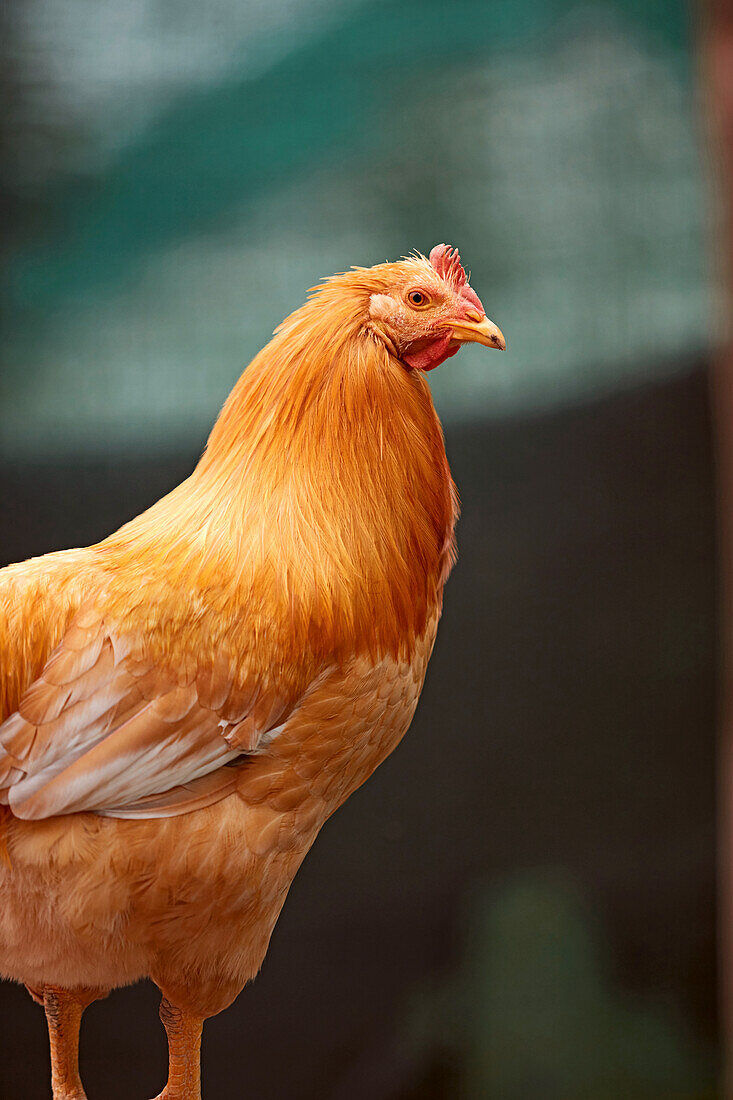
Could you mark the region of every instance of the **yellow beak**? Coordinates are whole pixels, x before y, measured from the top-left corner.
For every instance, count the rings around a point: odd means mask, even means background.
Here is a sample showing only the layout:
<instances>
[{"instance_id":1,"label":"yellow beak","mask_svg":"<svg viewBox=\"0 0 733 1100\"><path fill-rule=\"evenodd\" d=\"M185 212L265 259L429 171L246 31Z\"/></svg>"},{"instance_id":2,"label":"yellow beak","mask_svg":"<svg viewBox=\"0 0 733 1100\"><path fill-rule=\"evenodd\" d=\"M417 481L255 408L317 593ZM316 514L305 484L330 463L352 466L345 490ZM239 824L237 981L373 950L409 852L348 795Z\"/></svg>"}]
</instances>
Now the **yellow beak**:
<instances>
[{"instance_id":1,"label":"yellow beak","mask_svg":"<svg viewBox=\"0 0 733 1100\"><path fill-rule=\"evenodd\" d=\"M505 339L500 329L487 317L474 321L470 320L452 323L451 328L454 339L464 342L475 342L490 347L505 351L506 347Z\"/></svg>"}]
</instances>

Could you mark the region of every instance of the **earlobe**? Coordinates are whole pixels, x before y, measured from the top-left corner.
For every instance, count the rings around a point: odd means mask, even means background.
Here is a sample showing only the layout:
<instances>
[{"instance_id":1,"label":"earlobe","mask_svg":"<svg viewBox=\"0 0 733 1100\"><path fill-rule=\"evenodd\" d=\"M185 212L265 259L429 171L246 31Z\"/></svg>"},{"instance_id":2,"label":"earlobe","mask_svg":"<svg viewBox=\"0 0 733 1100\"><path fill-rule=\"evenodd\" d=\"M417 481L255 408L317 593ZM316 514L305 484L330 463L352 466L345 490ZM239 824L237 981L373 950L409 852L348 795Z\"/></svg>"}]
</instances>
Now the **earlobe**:
<instances>
[{"instance_id":1,"label":"earlobe","mask_svg":"<svg viewBox=\"0 0 733 1100\"><path fill-rule=\"evenodd\" d=\"M370 319L377 321L394 321L399 315L403 311L400 303L393 297L389 295L377 293L370 296Z\"/></svg>"}]
</instances>

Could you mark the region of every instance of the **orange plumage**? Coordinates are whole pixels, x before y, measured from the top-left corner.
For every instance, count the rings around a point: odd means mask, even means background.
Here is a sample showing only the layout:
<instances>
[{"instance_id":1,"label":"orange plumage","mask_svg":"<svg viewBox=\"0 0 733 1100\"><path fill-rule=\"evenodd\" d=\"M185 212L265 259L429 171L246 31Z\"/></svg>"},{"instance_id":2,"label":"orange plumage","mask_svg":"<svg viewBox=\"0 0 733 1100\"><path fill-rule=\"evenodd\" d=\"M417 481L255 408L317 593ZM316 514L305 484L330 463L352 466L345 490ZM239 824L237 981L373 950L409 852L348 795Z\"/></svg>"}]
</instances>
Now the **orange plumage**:
<instances>
[{"instance_id":1,"label":"orange plumage","mask_svg":"<svg viewBox=\"0 0 733 1100\"><path fill-rule=\"evenodd\" d=\"M421 256L334 276L285 321L244 373L226 402L195 472L169 495L98 545L30 560L0 571L0 793L7 860L0 868L0 972L26 984L46 1006L51 1036L54 1097L83 1097L75 1061L78 1024L84 1005L114 987L148 975L160 986L171 1052L167 1100L199 1097L198 1049L202 1020L226 1007L258 970L290 883L324 821L396 746L411 720L421 689L441 609L443 585L453 562L456 501L438 421L424 374L469 340L503 348L503 338L468 285L457 254L439 245L428 260Z\"/></svg>"}]
</instances>

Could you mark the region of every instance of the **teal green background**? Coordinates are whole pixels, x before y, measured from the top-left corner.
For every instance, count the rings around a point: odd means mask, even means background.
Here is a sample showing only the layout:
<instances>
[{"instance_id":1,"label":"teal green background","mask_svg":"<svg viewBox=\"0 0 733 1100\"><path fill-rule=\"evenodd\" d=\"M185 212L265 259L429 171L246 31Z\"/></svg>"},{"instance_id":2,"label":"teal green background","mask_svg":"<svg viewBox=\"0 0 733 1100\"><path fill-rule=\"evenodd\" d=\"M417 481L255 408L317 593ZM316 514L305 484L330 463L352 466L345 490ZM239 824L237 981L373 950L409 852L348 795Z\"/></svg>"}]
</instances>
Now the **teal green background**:
<instances>
[{"instance_id":1,"label":"teal green background","mask_svg":"<svg viewBox=\"0 0 733 1100\"><path fill-rule=\"evenodd\" d=\"M27 84L13 185L20 226L9 255L2 399L6 414L2 445L14 455L40 449L164 447L204 432L240 370L319 277L355 264L368 264L447 241L458 246L490 314L508 335L509 355L487 359L475 348L434 378L435 397L446 419L501 414L574 402L674 370L676 361L709 346L713 299L703 252L703 231L709 218L695 116L689 14L680 3L456 2L348 3L284 0L265 5L221 0L208 8L180 3L38 0L27 8L21 33Z\"/></svg>"}]
</instances>

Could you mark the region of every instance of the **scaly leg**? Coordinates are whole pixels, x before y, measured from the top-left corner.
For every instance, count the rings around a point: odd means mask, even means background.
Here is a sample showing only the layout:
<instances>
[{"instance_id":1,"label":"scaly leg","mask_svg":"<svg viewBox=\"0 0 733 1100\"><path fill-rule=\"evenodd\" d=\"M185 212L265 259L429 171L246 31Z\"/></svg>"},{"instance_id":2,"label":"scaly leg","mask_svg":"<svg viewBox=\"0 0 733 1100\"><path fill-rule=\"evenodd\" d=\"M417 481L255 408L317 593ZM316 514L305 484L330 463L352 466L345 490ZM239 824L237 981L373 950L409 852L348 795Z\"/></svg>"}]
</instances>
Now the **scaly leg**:
<instances>
[{"instance_id":1,"label":"scaly leg","mask_svg":"<svg viewBox=\"0 0 733 1100\"><path fill-rule=\"evenodd\" d=\"M48 986L43 989L43 1002L49 1031L52 1079L53 1100L87 1100L79 1074L78 1063L79 1033L82 1015L85 1009L99 994L84 990L67 991Z\"/></svg>"},{"instance_id":2,"label":"scaly leg","mask_svg":"<svg viewBox=\"0 0 733 1100\"><path fill-rule=\"evenodd\" d=\"M176 1007L163 995L160 1008L160 1017L167 1033L169 1050L169 1072L167 1086L155 1100L201 1100L200 1081L200 1048L203 1023L203 1018Z\"/></svg>"}]
</instances>

